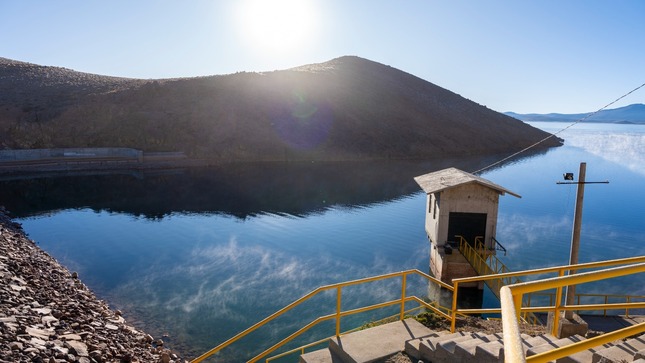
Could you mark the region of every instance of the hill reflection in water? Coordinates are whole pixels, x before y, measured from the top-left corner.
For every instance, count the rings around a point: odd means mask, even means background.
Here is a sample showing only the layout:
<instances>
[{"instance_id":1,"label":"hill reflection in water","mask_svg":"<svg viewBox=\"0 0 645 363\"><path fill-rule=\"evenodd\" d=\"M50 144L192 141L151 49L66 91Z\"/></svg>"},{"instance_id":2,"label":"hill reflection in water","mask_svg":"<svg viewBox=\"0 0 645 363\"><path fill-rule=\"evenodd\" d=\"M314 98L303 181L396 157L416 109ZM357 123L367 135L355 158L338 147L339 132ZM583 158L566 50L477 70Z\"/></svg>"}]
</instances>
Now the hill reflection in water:
<instances>
[{"instance_id":1,"label":"hill reflection in water","mask_svg":"<svg viewBox=\"0 0 645 363\"><path fill-rule=\"evenodd\" d=\"M428 245L423 226L425 196L413 180L414 176L452 166L470 171L480 169L496 158L476 160L439 160L424 162L322 163L308 164L243 164L206 168L103 175L64 175L6 179L0 182L0 198L42 248L80 276L100 297L124 312L127 320L157 337L167 332L171 335L163 340L189 357L201 353L319 286L368 276L414 268L428 271ZM257 353L257 342L272 341L298 328L302 317L311 318L330 313L336 302L332 293L323 295L255 335L255 345L230 350L222 361L237 362L241 356ZM348 309L396 298L401 288L395 280L351 289L343 294L343 308ZM427 283L420 279L408 281L408 292L421 297L426 293ZM334 329L319 329L310 333L321 338ZM358 326L372 317L360 315Z\"/></svg>"},{"instance_id":2,"label":"hill reflection in water","mask_svg":"<svg viewBox=\"0 0 645 363\"><path fill-rule=\"evenodd\" d=\"M168 332L167 344L190 357L201 353L321 285L412 268L428 271L429 244L424 229L424 195L411 177L453 165L467 171L477 170L501 158L483 160L444 160L424 162L241 165L134 175L37 177L0 181L0 199L42 248L75 272L103 299L124 312L125 318L156 337ZM501 197L496 238L508 249L508 255L497 255L513 271L565 264L568 260L576 185L557 185L563 172L576 171L580 161L588 162L587 180L611 180L609 185L590 186L585 196L580 258L584 262L645 255L645 234L643 230L645 211L644 174L641 161L643 126L607 125L582 125L563 134L567 144L543 154L487 170L482 176L519 194L523 198ZM334 295L329 293L247 341L252 343L219 356L217 361L236 362L253 353L248 348L286 336L315 317L334 312ZM343 292L343 310L368 305L400 294L400 286L385 284ZM579 288L586 293L626 293L645 295L641 277L609 280ZM420 281L408 281L408 293L423 296L428 286ZM495 306L493 294L484 294L485 306ZM541 125L558 130L560 125ZM333 327L319 334L332 334Z\"/></svg>"},{"instance_id":3,"label":"hill reflection in water","mask_svg":"<svg viewBox=\"0 0 645 363\"><path fill-rule=\"evenodd\" d=\"M391 200L420 191L412 177L425 173L453 166L468 171L473 171L483 166L493 158L480 159L441 159L424 162L400 162L282 163L237 164L203 168L118 172L104 174L89 174L85 173L36 175L0 179L0 200L13 215L19 218L34 216L56 210L89 208L93 210L127 214L155 219L174 213L220 213L237 217L242 219L264 213L286 214L296 216L305 216L333 205L358 206Z\"/></svg>"}]
</instances>

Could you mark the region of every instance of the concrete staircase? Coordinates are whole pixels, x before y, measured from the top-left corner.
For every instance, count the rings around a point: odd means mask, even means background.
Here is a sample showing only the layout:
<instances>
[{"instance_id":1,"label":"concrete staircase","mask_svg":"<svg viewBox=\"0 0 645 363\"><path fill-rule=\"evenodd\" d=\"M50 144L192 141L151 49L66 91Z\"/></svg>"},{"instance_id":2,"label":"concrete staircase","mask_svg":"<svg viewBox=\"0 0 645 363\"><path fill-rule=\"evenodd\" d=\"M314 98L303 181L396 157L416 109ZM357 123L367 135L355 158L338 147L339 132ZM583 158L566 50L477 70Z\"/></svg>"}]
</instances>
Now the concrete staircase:
<instances>
[{"instance_id":1,"label":"concrete staircase","mask_svg":"<svg viewBox=\"0 0 645 363\"><path fill-rule=\"evenodd\" d=\"M413 363L422 362L427 363L462 362L493 363L504 362L504 351L501 333L497 334L466 333L462 332L454 333L432 331L413 319L407 319L344 335L339 338L331 338L328 348L300 355L299 363L354 363L383 362L390 357L404 351L413 358ZM576 363L613 363L634 362L645 363L645 334L638 337L604 345L557 360L557 362ZM525 353L527 357L583 340L585 337L577 336L559 339L547 334L534 337L522 336Z\"/></svg>"}]
</instances>

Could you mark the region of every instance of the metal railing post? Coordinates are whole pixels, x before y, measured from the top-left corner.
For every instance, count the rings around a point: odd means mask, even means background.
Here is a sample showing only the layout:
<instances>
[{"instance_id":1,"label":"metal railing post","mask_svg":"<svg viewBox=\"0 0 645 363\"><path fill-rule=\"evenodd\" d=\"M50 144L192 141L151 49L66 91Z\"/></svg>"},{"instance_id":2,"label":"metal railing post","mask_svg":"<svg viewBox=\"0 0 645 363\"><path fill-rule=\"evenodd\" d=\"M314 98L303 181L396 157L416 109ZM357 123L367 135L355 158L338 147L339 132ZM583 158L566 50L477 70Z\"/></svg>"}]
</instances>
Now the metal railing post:
<instances>
[{"instance_id":1,"label":"metal railing post","mask_svg":"<svg viewBox=\"0 0 645 363\"><path fill-rule=\"evenodd\" d=\"M338 285L337 289L337 293L336 312L336 329L335 333L336 337L340 337L340 329L341 309L341 301L342 287Z\"/></svg>"},{"instance_id":2,"label":"metal railing post","mask_svg":"<svg viewBox=\"0 0 645 363\"><path fill-rule=\"evenodd\" d=\"M451 310L451 330L450 328L451 333L455 333L456 323L457 308L458 286L458 282L454 282L453 289L453 298Z\"/></svg>"},{"instance_id":3,"label":"metal railing post","mask_svg":"<svg viewBox=\"0 0 645 363\"><path fill-rule=\"evenodd\" d=\"M404 319L405 308L406 290L406 282L407 274L403 274L402 277L402 282L401 299L400 316L400 320Z\"/></svg>"},{"instance_id":4,"label":"metal railing post","mask_svg":"<svg viewBox=\"0 0 645 363\"><path fill-rule=\"evenodd\" d=\"M559 328L560 320L560 309L562 305L562 291L563 289L561 285L556 288L555 305L553 317L553 323L551 335L556 336ZM560 277L564 276L565 270L561 268L558 272L558 276Z\"/></svg>"},{"instance_id":5,"label":"metal railing post","mask_svg":"<svg viewBox=\"0 0 645 363\"><path fill-rule=\"evenodd\" d=\"M604 301L605 305L608 304L609 296L606 295ZM607 313L607 309L604 309L603 312L603 316L605 316L606 318Z\"/></svg>"},{"instance_id":6,"label":"metal railing post","mask_svg":"<svg viewBox=\"0 0 645 363\"><path fill-rule=\"evenodd\" d=\"M515 308L516 318L518 321L520 320L523 294L519 293L514 295L513 296L513 301Z\"/></svg>"}]
</instances>

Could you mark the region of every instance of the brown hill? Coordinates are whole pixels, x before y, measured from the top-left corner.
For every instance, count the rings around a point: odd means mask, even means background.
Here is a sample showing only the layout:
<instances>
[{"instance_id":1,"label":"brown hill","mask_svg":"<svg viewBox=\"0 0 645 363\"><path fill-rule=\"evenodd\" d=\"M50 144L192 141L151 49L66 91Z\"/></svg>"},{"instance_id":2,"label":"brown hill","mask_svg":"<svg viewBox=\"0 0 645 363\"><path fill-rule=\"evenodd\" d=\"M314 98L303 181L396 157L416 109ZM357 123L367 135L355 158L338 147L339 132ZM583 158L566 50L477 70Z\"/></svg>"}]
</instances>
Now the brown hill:
<instances>
[{"instance_id":1,"label":"brown hill","mask_svg":"<svg viewBox=\"0 0 645 363\"><path fill-rule=\"evenodd\" d=\"M434 157L508 153L519 150L547 136L541 131L510 117L489 109L412 75L378 63L356 57L342 57L328 62L268 73L240 73L222 76L159 80L141 80L99 76L56 67L46 67L0 58L0 148L92 147L129 147L152 151L183 151L191 157L228 161L408 159L425 159ZM560 146L561 140L552 138L540 147Z\"/></svg>"}]
</instances>

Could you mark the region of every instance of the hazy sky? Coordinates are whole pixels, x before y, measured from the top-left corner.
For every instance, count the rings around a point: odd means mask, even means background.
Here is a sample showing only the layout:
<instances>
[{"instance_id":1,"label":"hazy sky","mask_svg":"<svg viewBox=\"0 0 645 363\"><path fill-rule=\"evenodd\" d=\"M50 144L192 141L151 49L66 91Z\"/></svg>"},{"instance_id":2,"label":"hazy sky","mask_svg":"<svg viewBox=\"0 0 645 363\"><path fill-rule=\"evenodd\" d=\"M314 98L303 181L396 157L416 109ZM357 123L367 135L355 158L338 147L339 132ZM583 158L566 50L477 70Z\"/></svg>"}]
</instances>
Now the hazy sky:
<instances>
[{"instance_id":1,"label":"hazy sky","mask_svg":"<svg viewBox=\"0 0 645 363\"><path fill-rule=\"evenodd\" d=\"M90 73L137 78L171 78L233 73L239 71L268 71L327 61L343 55L355 55L392 66L420 77L497 111L578 113L596 110L645 82L645 0L501 0L497 1L365 0L241 0L232 1L200 0L0 0L0 56L43 65L59 66ZM645 87L612 107L645 102Z\"/></svg>"}]
</instances>

